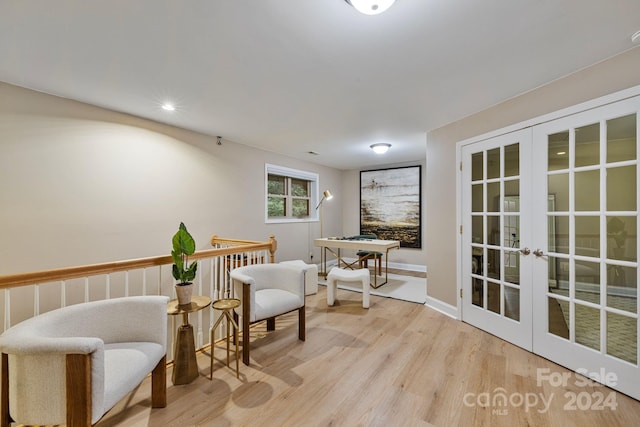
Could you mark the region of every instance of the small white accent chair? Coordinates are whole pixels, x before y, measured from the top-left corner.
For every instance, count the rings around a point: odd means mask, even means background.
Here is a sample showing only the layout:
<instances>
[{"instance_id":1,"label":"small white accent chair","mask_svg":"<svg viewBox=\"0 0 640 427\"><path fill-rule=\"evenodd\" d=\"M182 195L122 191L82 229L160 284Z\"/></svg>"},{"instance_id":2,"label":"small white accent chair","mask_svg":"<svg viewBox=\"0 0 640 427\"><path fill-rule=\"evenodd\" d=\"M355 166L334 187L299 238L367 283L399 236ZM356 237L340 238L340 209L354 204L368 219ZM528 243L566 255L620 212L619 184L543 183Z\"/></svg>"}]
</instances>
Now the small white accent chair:
<instances>
[{"instance_id":1,"label":"small white accent chair","mask_svg":"<svg viewBox=\"0 0 640 427\"><path fill-rule=\"evenodd\" d=\"M305 296L307 295L316 294L318 291L318 266L314 264L307 264L301 260L292 260L288 261L283 261L279 263L282 264L291 265L299 267L303 269L305 274Z\"/></svg>"},{"instance_id":2,"label":"small white accent chair","mask_svg":"<svg viewBox=\"0 0 640 427\"><path fill-rule=\"evenodd\" d=\"M363 308L369 308L370 304L370 275L369 270L365 268L361 269L351 270L335 267L330 270L327 276L327 303L329 306L333 306L336 298L337 286L337 282L356 283L360 283L362 287L363 303Z\"/></svg>"},{"instance_id":3,"label":"small white accent chair","mask_svg":"<svg viewBox=\"0 0 640 427\"><path fill-rule=\"evenodd\" d=\"M303 268L291 265L281 264L256 264L233 269L230 274L233 282L235 295L242 296L240 309L242 317L242 342L243 364L249 365L250 348L249 341L249 325L267 319L267 331L275 330L275 317L284 314L298 310L298 337L300 341L305 341L305 276Z\"/></svg>"},{"instance_id":4,"label":"small white accent chair","mask_svg":"<svg viewBox=\"0 0 640 427\"><path fill-rule=\"evenodd\" d=\"M16 423L29 425L66 424L70 427L94 425L111 408L139 385L148 374L152 373L152 408L166 407L166 353L168 296L136 296L76 304L35 316L11 327L0 336L0 351L2 355L1 426L8 426L12 418Z\"/></svg>"}]
</instances>

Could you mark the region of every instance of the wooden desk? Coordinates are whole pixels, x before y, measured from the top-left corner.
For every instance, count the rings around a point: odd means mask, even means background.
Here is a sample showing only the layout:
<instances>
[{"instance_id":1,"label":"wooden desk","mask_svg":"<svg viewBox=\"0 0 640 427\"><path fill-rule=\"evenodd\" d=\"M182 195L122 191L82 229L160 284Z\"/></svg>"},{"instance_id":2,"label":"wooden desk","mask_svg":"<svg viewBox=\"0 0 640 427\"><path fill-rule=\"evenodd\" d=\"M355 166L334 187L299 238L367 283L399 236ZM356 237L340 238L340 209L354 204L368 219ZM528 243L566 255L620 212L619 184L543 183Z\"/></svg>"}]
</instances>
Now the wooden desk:
<instances>
[{"instance_id":1,"label":"wooden desk","mask_svg":"<svg viewBox=\"0 0 640 427\"><path fill-rule=\"evenodd\" d=\"M388 253L390 249L400 249L400 241L390 240L368 239L357 240L326 238L319 238L314 240L314 246L319 247L324 251L329 250L338 260L338 268L343 261L347 268L354 269L353 266L369 255L361 256L355 261L350 263L344 260L341 255L340 250L344 249L363 250L371 252L379 252L384 253L385 259L385 279L383 283L377 285L377 277L374 265L374 280L372 286L377 288L387 283L388 279ZM323 269L326 273L326 256L324 256L324 262Z\"/></svg>"},{"instance_id":2,"label":"wooden desk","mask_svg":"<svg viewBox=\"0 0 640 427\"><path fill-rule=\"evenodd\" d=\"M178 329L175 340L174 347L174 364L172 376L172 381L174 385L188 384L194 380L198 375L193 327L188 321L188 315L208 307L212 302L211 298L204 296L193 296L190 304L186 305L179 305L177 299L169 301L167 307L167 313L170 315L177 315L182 314L183 318L183 323Z\"/></svg>"}]
</instances>

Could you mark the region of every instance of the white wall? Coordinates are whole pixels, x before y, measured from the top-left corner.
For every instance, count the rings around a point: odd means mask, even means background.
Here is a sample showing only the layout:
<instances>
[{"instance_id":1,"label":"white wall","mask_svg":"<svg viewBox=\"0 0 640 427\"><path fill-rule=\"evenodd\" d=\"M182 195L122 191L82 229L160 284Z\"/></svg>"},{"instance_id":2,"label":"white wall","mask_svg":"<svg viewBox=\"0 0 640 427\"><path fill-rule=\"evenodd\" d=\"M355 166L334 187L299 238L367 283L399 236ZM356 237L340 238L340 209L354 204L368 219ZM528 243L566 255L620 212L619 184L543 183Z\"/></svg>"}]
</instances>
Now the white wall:
<instances>
[{"instance_id":1,"label":"white wall","mask_svg":"<svg viewBox=\"0 0 640 427\"><path fill-rule=\"evenodd\" d=\"M277 261L298 258L308 260L313 238L319 235L319 223L264 224L264 163L270 163L320 174L320 188L331 188L337 197L331 202L337 208L324 210L324 233L342 234L342 171L225 141L218 147L215 138L92 106L0 83L0 274L6 274L142 257L170 254L171 238L182 220L194 236L199 249L209 248L210 235L266 241L271 233L278 239ZM319 251L315 251L314 261L319 260Z\"/></svg>"},{"instance_id":2,"label":"white wall","mask_svg":"<svg viewBox=\"0 0 640 427\"><path fill-rule=\"evenodd\" d=\"M426 254L428 273L428 296L452 305L457 306L456 285L456 243L459 235L456 214L456 176L458 169L456 162L456 143L460 141L527 120L640 84L640 46L624 53L478 113L427 133L426 198L426 233L429 237L426 244Z\"/></svg>"}]
</instances>

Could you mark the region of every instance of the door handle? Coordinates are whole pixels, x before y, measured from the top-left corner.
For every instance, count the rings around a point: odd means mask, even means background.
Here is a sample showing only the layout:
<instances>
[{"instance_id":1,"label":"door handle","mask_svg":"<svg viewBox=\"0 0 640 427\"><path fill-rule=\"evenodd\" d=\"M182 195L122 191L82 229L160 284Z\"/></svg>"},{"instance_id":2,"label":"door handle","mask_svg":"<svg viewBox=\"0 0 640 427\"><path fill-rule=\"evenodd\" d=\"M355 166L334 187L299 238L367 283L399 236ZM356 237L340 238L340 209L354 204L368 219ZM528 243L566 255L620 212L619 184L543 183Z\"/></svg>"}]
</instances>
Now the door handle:
<instances>
[{"instance_id":1,"label":"door handle","mask_svg":"<svg viewBox=\"0 0 640 427\"><path fill-rule=\"evenodd\" d=\"M544 252L541 249L537 249L533 251L533 253L536 257L540 257L544 256Z\"/></svg>"},{"instance_id":2,"label":"door handle","mask_svg":"<svg viewBox=\"0 0 640 427\"><path fill-rule=\"evenodd\" d=\"M527 247L524 248L519 250L520 253L526 256L527 254L528 256L531 252L529 248Z\"/></svg>"}]
</instances>

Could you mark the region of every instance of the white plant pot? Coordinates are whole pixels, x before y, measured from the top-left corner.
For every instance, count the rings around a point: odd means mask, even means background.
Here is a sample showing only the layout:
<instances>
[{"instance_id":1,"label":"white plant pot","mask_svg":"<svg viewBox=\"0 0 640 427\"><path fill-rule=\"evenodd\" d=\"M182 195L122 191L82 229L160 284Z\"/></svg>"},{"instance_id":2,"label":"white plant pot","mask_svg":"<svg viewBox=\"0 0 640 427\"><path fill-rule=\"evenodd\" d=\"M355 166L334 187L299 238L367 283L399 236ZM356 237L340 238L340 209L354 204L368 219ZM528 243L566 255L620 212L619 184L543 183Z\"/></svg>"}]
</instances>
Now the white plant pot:
<instances>
[{"instance_id":1,"label":"white plant pot","mask_svg":"<svg viewBox=\"0 0 640 427\"><path fill-rule=\"evenodd\" d=\"M193 283L190 283L186 285L175 285L176 293L178 300L178 305L186 305L191 303L191 299L193 291Z\"/></svg>"}]
</instances>

